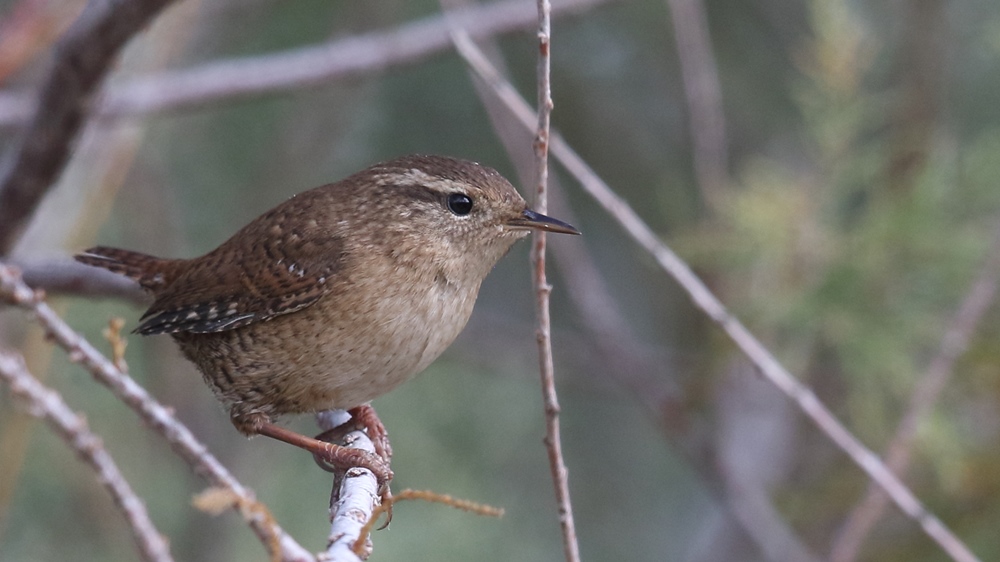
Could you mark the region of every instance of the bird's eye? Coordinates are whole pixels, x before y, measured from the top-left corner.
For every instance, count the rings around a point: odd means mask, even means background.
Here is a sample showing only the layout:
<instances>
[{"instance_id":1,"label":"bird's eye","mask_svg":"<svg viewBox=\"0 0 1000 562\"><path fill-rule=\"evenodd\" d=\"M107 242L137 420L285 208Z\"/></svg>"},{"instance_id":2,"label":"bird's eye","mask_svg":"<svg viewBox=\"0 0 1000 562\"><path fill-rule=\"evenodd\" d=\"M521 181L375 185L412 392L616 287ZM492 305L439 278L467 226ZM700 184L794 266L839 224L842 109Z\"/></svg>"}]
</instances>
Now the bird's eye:
<instances>
[{"instance_id":1,"label":"bird's eye","mask_svg":"<svg viewBox=\"0 0 1000 562\"><path fill-rule=\"evenodd\" d=\"M447 205L449 210L453 213L460 216L464 216L469 214L473 207L473 202L470 197L462 193L451 193L447 199Z\"/></svg>"}]
</instances>

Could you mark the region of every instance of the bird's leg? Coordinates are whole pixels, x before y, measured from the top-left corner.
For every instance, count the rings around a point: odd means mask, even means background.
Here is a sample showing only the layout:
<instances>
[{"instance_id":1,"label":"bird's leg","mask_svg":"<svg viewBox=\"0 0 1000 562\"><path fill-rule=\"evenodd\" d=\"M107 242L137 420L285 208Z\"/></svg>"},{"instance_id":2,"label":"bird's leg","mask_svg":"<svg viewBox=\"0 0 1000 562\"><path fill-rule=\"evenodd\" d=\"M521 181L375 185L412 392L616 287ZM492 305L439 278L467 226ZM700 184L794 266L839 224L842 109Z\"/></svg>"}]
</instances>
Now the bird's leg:
<instances>
[{"instance_id":1,"label":"bird's leg","mask_svg":"<svg viewBox=\"0 0 1000 562\"><path fill-rule=\"evenodd\" d=\"M327 441L337 441L342 434L358 429L363 429L372 441L375 448L375 453L384 460L387 465L391 462L392 450L389 440L387 431L374 409L369 403L348 410L350 420L332 429L323 432L316 436L316 440Z\"/></svg>"},{"instance_id":2,"label":"bird's leg","mask_svg":"<svg viewBox=\"0 0 1000 562\"><path fill-rule=\"evenodd\" d=\"M273 438L304 449L312 453L320 466L330 471L337 469L344 470L357 466L370 470L377 478L380 489L388 490L388 485L393 476L388 464L381 456L373 455L369 452L314 439L268 422L261 422L255 429L257 434Z\"/></svg>"}]
</instances>

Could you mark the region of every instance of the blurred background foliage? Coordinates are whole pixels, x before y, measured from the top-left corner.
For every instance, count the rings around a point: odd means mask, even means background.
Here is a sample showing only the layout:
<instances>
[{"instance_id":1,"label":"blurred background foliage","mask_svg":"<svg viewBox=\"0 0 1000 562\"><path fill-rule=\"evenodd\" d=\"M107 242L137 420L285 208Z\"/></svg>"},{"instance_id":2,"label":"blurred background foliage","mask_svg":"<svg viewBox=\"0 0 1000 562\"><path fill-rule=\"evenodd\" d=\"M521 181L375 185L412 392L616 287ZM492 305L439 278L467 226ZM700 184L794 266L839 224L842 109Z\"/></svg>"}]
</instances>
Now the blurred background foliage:
<instances>
[{"instance_id":1,"label":"blurred background foliage","mask_svg":"<svg viewBox=\"0 0 1000 562\"><path fill-rule=\"evenodd\" d=\"M714 197L699 185L671 13L665 1L614 1L555 21L553 44L553 126L697 270L738 317L868 445L883 452L965 295L995 246L1000 208L1000 4L992 1L704 0L723 98L728 153L723 185ZM868 486L862 473L750 367L661 271L556 165L552 173L568 206L552 213L575 222L585 237L551 239L554 335L565 447L583 557L588 560L827 560L846 518ZM143 117L91 124L73 161L17 249L17 258L64 257L96 242L171 256L192 256L211 249L252 218L295 192L343 177L377 161L410 152L449 154L488 163L512 179L518 176L459 57L449 50L419 62L285 93L219 102ZM471 325L451 349L423 375L375 403L393 438L396 489L414 486L505 507L507 515L497 522L426 504L399 504L390 530L376 533L373 560L556 560L562 552L542 434L526 244L520 244L486 281ZM916 493L985 560L1000 558L1000 313L993 305L980 322L931 416L921 422L908 481ZM2 388L0 395L0 560L130 560L136 557L127 530L102 489L57 438L22 415ZM266 554L237 516L207 516L189 505L205 484L84 372L50 349L16 311L0 310L0 343L22 348L33 370L83 412L145 501L178 560L263 560ZM399 25L441 11L433 0L377 2L186 0L165 12L128 50L111 81L228 57L250 57ZM134 377L167 405L268 505L280 523L309 549L325 545L329 479L307 456L278 443L240 438L195 372L165 338L130 338L127 359ZM857 560L937 561L947 559L912 523L891 507L864 543ZM73 19L81 1L0 0L0 54L26 12L40 15L38 37L51 37ZM142 309L120 301L53 298L72 325L96 342L111 315L134 324ZM531 28L491 40L521 93L534 101L535 43ZM2 81L6 91L31 91L44 69L50 51L42 48ZM0 149L11 150L20 129L0 127ZM312 419L287 420L304 433L313 431Z\"/></svg>"}]
</instances>

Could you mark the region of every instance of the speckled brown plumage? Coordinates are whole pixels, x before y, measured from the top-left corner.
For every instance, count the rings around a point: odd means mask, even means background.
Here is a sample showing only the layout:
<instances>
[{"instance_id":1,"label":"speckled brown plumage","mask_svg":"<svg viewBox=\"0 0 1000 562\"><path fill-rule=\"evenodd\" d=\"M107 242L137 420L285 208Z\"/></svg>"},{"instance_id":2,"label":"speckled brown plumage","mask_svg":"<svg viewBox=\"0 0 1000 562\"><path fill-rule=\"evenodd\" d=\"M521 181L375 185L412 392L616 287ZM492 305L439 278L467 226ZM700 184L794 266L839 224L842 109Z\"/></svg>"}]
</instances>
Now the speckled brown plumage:
<instances>
[{"instance_id":1,"label":"speckled brown plumage","mask_svg":"<svg viewBox=\"0 0 1000 562\"><path fill-rule=\"evenodd\" d=\"M571 226L532 212L511 185L494 170L467 161L435 156L410 156L378 164L343 180L296 195L249 223L215 250L193 259L162 259L135 252L96 246L77 257L79 261L126 275L136 280L156 298L136 330L143 335L170 333L186 357L196 364L219 399L229 406L233 423L244 433L253 434L278 415L359 406L388 391L426 367L453 341L469 319L482 280L513 243L533 229L575 233Z\"/></svg>"}]
</instances>

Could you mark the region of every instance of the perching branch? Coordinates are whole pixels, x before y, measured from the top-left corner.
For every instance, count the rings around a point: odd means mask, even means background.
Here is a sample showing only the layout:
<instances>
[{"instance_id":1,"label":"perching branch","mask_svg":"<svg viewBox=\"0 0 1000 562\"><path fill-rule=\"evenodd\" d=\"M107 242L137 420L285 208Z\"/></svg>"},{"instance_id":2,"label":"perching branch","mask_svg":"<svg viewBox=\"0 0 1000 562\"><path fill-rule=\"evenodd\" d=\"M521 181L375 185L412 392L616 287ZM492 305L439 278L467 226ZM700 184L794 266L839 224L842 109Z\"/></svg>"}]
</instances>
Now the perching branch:
<instances>
[{"instance_id":1,"label":"perching branch","mask_svg":"<svg viewBox=\"0 0 1000 562\"><path fill-rule=\"evenodd\" d=\"M34 291L25 284L16 269L0 262L0 300L31 311L53 341L67 352L71 360L79 363L92 374L97 381L109 388L116 397L138 414L149 427L164 437L178 455L213 486L227 490L239 502L235 506L254 505L256 501L252 492L237 481L229 472L183 424L173 416L173 412L155 400L136 382L66 324L44 301L41 294ZM314 560L313 556L269 518L260 515L260 511L244 510L244 516L251 528L266 547L278 549L270 554L284 561L305 562Z\"/></svg>"},{"instance_id":2,"label":"perching branch","mask_svg":"<svg viewBox=\"0 0 1000 562\"><path fill-rule=\"evenodd\" d=\"M57 180L70 156L71 147L84 122L93 95L128 40L146 26L171 0L96 0L91 2L56 46L54 61L43 86L33 119L12 158L6 161L0 171L0 257L9 254L17 237L30 219L35 209L53 183Z\"/></svg>"},{"instance_id":3,"label":"perching branch","mask_svg":"<svg viewBox=\"0 0 1000 562\"><path fill-rule=\"evenodd\" d=\"M25 402L28 411L31 415L45 420L55 433L66 442L97 475L97 480L105 487L124 516L143 561L173 562L168 544L150 519L144 504L134 492L103 445L101 439L89 430L84 418L73 411L57 392L41 384L27 369L22 357L8 351L0 350L0 377L10 385L13 396Z\"/></svg>"},{"instance_id":4,"label":"perching branch","mask_svg":"<svg viewBox=\"0 0 1000 562\"><path fill-rule=\"evenodd\" d=\"M694 273L653 231L624 200L615 193L556 132L550 136L551 152L579 182L585 191L617 221L639 246L651 255L659 266L680 284L695 306L717 324L765 377L796 404L804 414L886 492L904 513L918 523L927 535L956 561L969 562L979 560L939 519L929 512L906 486L879 459L876 455L851 434L819 400L811 390L792 376L777 360L724 306ZM509 82L505 80L469 40L455 35L456 50L509 108L518 121L526 128L535 129L535 117L529 106Z\"/></svg>"},{"instance_id":5,"label":"perching branch","mask_svg":"<svg viewBox=\"0 0 1000 562\"><path fill-rule=\"evenodd\" d=\"M362 467L355 467L335 474L333 491L331 495L330 510L331 527L327 550L319 555L317 559L327 562L356 562L367 558L373 548L369 537L364 540L364 548L361 553L355 552L353 548L361 535L363 529L373 515L375 507L379 504L380 498L377 479L371 471ZM365 432L360 430L355 430L344 436L338 444L342 446L360 449L375 455L374 445ZM318 412L317 417L321 430L325 431L335 428L346 420L335 415L340 411Z\"/></svg>"}]
</instances>

